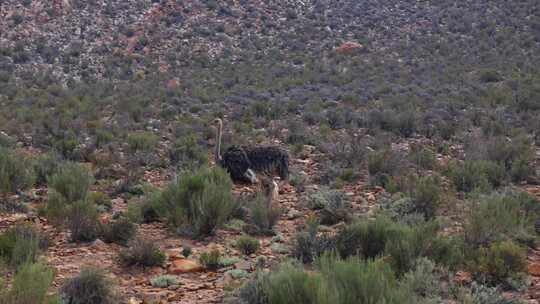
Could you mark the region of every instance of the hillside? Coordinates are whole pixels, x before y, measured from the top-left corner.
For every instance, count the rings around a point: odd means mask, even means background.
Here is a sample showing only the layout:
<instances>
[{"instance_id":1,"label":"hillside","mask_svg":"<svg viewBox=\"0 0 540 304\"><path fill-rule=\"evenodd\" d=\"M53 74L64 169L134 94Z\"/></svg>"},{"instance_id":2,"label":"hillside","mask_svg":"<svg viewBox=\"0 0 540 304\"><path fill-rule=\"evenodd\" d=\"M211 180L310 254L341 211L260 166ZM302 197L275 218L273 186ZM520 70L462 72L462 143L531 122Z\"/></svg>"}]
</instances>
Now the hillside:
<instances>
[{"instance_id":1,"label":"hillside","mask_svg":"<svg viewBox=\"0 0 540 304\"><path fill-rule=\"evenodd\" d=\"M85 0L0 0L0 267L0 303L23 304L25 295L40 303L67 303L70 295L83 299L84 280L102 286L100 303L350 303L370 295L384 303L540 303L540 251L537 246L540 214L540 2L533 0L501 1L279 0ZM272 178L259 171L257 184L232 182L215 162L216 118L224 120L221 153L231 147L276 146L281 151L250 160L251 168L278 166L272 157L288 157L288 178L276 179L278 193L271 197ZM26 275L36 278L47 297L22 293ZM292 290L300 297L291 298L282 290ZM372 282L370 292L358 287Z\"/></svg>"}]
</instances>

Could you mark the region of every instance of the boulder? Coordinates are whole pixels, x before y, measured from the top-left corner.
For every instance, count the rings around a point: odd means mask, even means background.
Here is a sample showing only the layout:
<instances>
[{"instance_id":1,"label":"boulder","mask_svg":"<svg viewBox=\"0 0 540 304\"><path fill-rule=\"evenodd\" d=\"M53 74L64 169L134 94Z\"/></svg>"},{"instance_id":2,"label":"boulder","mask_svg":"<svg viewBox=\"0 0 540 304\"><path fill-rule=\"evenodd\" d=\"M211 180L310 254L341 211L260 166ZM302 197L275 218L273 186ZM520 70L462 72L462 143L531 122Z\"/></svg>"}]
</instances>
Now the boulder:
<instances>
[{"instance_id":1,"label":"boulder","mask_svg":"<svg viewBox=\"0 0 540 304\"><path fill-rule=\"evenodd\" d=\"M190 273L199 272L203 270L204 268L197 262L192 260L186 259L178 259L173 261L172 261L171 265L169 269L169 273L176 274L176 275L184 273Z\"/></svg>"}]
</instances>

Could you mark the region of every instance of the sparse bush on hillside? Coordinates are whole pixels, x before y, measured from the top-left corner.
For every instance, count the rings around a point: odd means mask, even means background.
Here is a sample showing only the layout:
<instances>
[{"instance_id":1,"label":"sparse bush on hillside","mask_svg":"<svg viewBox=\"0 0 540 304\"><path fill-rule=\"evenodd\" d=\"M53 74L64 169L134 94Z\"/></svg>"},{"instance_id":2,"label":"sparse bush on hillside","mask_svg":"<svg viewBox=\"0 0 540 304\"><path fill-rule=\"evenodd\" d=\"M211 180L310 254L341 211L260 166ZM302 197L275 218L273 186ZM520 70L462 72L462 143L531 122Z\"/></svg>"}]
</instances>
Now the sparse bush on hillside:
<instances>
[{"instance_id":1,"label":"sparse bush on hillside","mask_svg":"<svg viewBox=\"0 0 540 304\"><path fill-rule=\"evenodd\" d=\"M6 231L0 235L0 259L16 268L26 263L32 263L36 262L40 251L47 248L47 239L38 232L34 227L27 225L17 225Z\"/></svg>"},{"instance_id":2,"label":"sparse bush on hillside","mask_svg":"<svg viewBox=\"0 0 540 304\"><path fill-rule=\"evenodd\" d=\"M310 263L326 252L331 252L335 250L336 246L334 238L326 234L318 234L319 221L310 218L307 222L307 226L305 230L298 233L297 234L294 241L294 245L292 250L292 254L295 258L304 263Z\"/></svg>"},{"instance_id":3,"label":"sparse bush on hillside","mask_svg":"<svg viewBox=\"0 0 540 304\"><path fill-rule=\"evenodd\" d=\"M123 218L118 219L107 224L102 226L101 233L105 242L112 242L117 243L121 245L126 245L130 240L134 238L136 233L137 229L136 225L127 218L121 217Z\"/></svg>"},{"instance_id":4,"label":"sparse bush on hillside","mask_svg":"<svg viewBox=\"0 0 540 304\"><path fill-rule=\"evenodd\" d=\"M410 270L418 257L427 257L432 259L437 262L441 262L450 266L456 263L457 253L451 248L457 244L451 242L443 241L444 239L437 236L438 224L434 222L428 222L414 226L410 226L393 222L386 218L380 216L372 221L360 221L347 226L340 231L336 236L336 245L337 251L343 258L357 255L367 259L376 257L382 255L388 255L390 263L397 274L402 274Z\"/></svg>"},{"instance_id":5,"label":"sparse bush on hillside","mask_svg":"<svg viewBox=\"0 0 540 304\"><path fill-rule=\"evenodd\" d=\"M48 182L49 177L56 173L60 165L60 158L57 154L53 153L47 153L42 155L35 159L33 164L34 170L36 174L36 183L39 185L44 185Z\"/></svg>"},{"instance_id":6,"label":"sparse bush on hillside","mask_svg":"<svg viewBox=\"0 0 540 304\"><path fill-rule=\"evenodd\" d=\"M80 304L92 304L96 303L109 304L117 303L117 297L111 280L106 276L102 270L88 268L81 270L79 275L68 280L60 289L60 295L63 303Z\"/></svg>"},{"instance_id":7,"label":"sparse bush on hillside","mask_svg":"<svg viewBox=\"0 0 540 304\"><path fill-rule=\"evenodd\" d=\"M332 225L338 223L339 221L346 220L349 218L347 207L348 207L348 203L343 192L338 190L322 189L310 194L308 198L308 203L312 209L319 210L321 220L321 224L328 225Z\"/></svg>"},{"instance_id":8,"label":"sparse bush on hillside","mask_svg":"<svg viewBox=\"0 0 540 304\"><path fill-rule=\"evenodd\" d=\"M241 237L237 239L235 245L237 249L245 255L250 255L257 252L259 250L260 244L258 240L252 237L248 236L241 236Z\"/></svg>"},{"instance_id":9,"label":"sparse bush on hillside","mask_svg":"<svg viewBox=\"0 0 540 304\"><path fill-rule=\"evenodd\" d=\"M69 162L64 164L59 168L57 173L51 176L48 180L48 186L63 199L65 204L70 204L77 201L85 200L90 187L93 182L93 178L83 166L79 164Z\"/></svg>"},{"instance_id":10,"label":"sparse bush on hillside","mask_svg":"<svg viewBox=\"0 0 540 304\"><path fill-rule=\"evenodd\" d=\"M21 265L14 277L12 285L9 289L3 287L0 281L0 302L8 304L44 304L57 303L56 297L47 295L47 293L52 283L54 277L53 270L43 264L37 263L27 263Z\"/></svg>"},{"instance_id":11,"label":"sparse bush on hillside","mask_svg":"<svg viewBox=\"0 0 540 304\"><path fill-rule=\"evenodd\" d=\"M475 259L470 263L470 267L474 276L480 281L488 282L492 284L504 283L507 279L522 279L526 274L527 268L526 251L525 249L510 241L494 242L486 248L481 248L477 251Z\"/></svg>"},{"instance_id":12,"label":"sparse bush on hillside","mask_svg":"<svg viewBox=\"0 0 540 304\"><path fill-rule=\"evenodd\" d=\"M186 136L175 141L169 153L172 164L176 164L183 168L198 168L204 165L208 162L208 156L205 150L199 144L195 136L191 135L192 136Z\"/></svg>"},{"instance_id":13,"label":"sparse bush on hillside","mask_svg":"<svg viewBox=\"0 0 540 304\"><path fill-rule=\"evenodd\" d=\"M363 261L357 258L342 260L331 255L325 255L317 261L315 271L305 271L301 265L289 262L284 263L276 270L266 274L258 273L238 291L239 303L263 303L274 304L301 303L312 304L335 303L413 303L412 294L407 285L400 285L389 265L382 260L375 260Z\"/></svg>"},{"instance_id":14,"label":"sparse bush on hillside","mask_svg":"<svg viewBox=\"0 0 540 304\"><path fill-rule=\"evenodd\" d=\"M129 247L121 251L119 256L122 263L127 266L141 266L145 267L160 266L165 262L166 257L164 253L159 249L153 241L147 240L141 238L137 238L130 242Z\"/></svg>"},{"instance_id":15,"label":"sparse bush on hillside","mask_svg":"<svg viewBox=\"0 0 540 304\"><path fill-rule=\"evenodd\" d=\"M424 177L417 179L411 191L411 195L412 201L414 208L414 212L420 213L424 215L426 219L431 219L434 217L438 207L441 201L442 190L440 184L440 180L435 177Z\"/></svg>"},{"instance_id":16,"label":"sparse bush on hillside","mask_svg":"<svg viewBox=\"0 0 540 304\"><path fill-rule=\"evenodd\" d=\"M202 265L207 269L213 271L215 271L221 267L221 254L219 250L217 249L213 249L209 251L201 253L199 260L201 264Z\"/></svg>"},{"instance_id":17,"label":"sparse bush on hillside","mask_svg":"<svg viewBox=\"0 0 540 304\"><path fill-rule=\"evenodd\" d=\"M156 203L157 209L161 215L166 217L172 227L177 228L180 232L192 234L198 237L213 234L215 230L225 223L235 209L236 202L233 200L231 191L232 183L228 174L222 168L204 168L194 172L186 172L168 186L156 199Z\"/></svg>"},{"instance_id":18,"label":"sparse bush on hillside","mask_svg":"<svg viewBox=\"0 0 540 304\"><path fill-rule=\"evenodd\" d=\"M534 243L535 236L534 232L533 222L539 215L537 208L531 209L531 202L530 197L514 193L494 193L494 194L482 197L477 201L473 202L469 216L465 223L465 240L467 245L476 248L484 246L488 246L491 242L498 241L510 238L527 244Z\"/></svg>"},{"instance_id":19,"label":"sparse bush on hillside","mask_svg":"<svg viewBox=\"0 0 540 304\"><path fill-rule=\"evenodd\" d=\"M31 186L34 180L34 173L30 164L25 158L15 154L16 153L5 148L0 147L0 196L26 189L27 187Z\"/></svg>"},{"instance_id":20,"label":"sparse bush on hillside","mask_svg":"<svg viewBox=\"0 0 540 304\"><path fill-rule=\"evenodd\" d=\"M468 160L461 164L452 164L449 168L447 173L453 182L458 191L471 192L475 190L486 191L494 187L498 187L503 184L505 177L505 171L503 167L494 162L478 160Z\"/></svg>"},{"instance_id":21,"label":"sparse bush on hillside","mask_svg":"<svg viewBox=\"0 0 540 304\"><path fill-rule=\"evenodd\" d=\"M159 139L155 134L148 132L137 132L127 135L127 142L129 147L132 152L145 151L149 151L153 149L157 144Z\"/></svg>"},{"instance_id":22,"label":"sparse bush on hillside","mask_svg":"<svg viewBox=\"0 0 540 304\"><path fill-rule=\"evenodd\" d=\"M275 234L273 230L279 219L282 213L281 209L273 204L268 204L267 198L261 195L257 195L252 203L250 201L249 210L249 218L251 225L248 227L249 233L254 234L270 235Z\"/></svg>"},{"instance_id":23,"label":"sparse bush on hillside","mask_svg":"<svg viewBox=\"0 0 540 304\"><path fill-rule=\"evenodd\" d=\"M79 201L72 204L68 207L67 220L67 226L71 232L71 240L75 242L83 241L81 242L93 241L99 236L100 228L99 216L96 207L92 203L85 201Z\"/></svg>"}]
</instances>

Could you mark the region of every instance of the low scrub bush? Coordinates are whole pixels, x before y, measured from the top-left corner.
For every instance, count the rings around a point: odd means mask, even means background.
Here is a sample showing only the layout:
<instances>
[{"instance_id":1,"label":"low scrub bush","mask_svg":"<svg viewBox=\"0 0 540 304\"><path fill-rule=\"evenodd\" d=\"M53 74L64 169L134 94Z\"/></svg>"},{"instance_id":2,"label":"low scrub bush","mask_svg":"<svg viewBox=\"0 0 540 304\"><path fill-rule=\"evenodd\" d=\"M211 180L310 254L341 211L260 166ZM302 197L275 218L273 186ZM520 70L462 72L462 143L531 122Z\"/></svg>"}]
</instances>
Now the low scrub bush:
<instances>
[{"instance_id":1,"label":"low scrub bush","mask_svg":"<svg viewBox=\"0 0 540 304\"><path fill-rule=\"evenodd\" d=\"M26 189L28 187L32 185L34 181L34 173L31 164L23 157L7 149L0 147L0 196Z\"/></svg>"},{"instance_id":2,"label":"low scrub bush","mask_svg":"<svg viewBox=\"0 0 540 304\"><path fill-rule=\"evenodd\" d=\"M50 176L54 175L58 170L60 166L60 156L54 153L47 153L39 156L34 160L33 165L34 171L36 175L36 183L39 185L46 185L48 180Z\"/></svg>"},{"instance_id":3,"label":"low scrub bush","mask_svg":"<svg viewBox=\"0 0 540 304\"><path fill-rule=\"evenodd\" d=\"M221 267L221 254L219 250L217 249L212 249L211 251L202 253L199 258L200 263L207 269L213 271L215 271Z\"/></svg>"},{"instance_id":4,"label":"low scrub bush","mask_svg":"<svg viewBox=\"0 0 540 304\"><path fill-rule=\"evenodd\" d=\"M154 134L150 132L135 132L127 135L127 142L130 150L134 152L143 151L149 151L153 149L157 145L159 138Z\"/></svg>"},{"instance_id":5,"label":"low scrub bush","mask_svg":"<svg viewBox=\"0 0 540 304\"><path fill-rule=\"evenodd\" d=\"M357 258L342 260L330 255L325 255L317 261L316 271L305 271L301 265L289 262L283 264L276 270L266 274L258 273L239 290L238 294L240 303L266 303L270 304L295 303L317 304L330 303L389 303L393 304L402 303L414 303L412 299L412 292L407 285L400 285L391 267L382 260L373 260L363 261Z\"/></svg>"},{"instance_id":6,"label":"low scrub bush","mask_svg":"<svg viewBox=\"0 0 540 304\"><path fill-rule=\"evenodd\" d=\"M431 170L435 168L437 162L435 153L429 149L420 145L412 145L409 154L409 158L412 163L419 168L426 170Z\"/></svg>"},{"instance_id":7,"label":"low scrub bush","mask_svg":"<svg viewBox=\"0 0 540 304\"><path fill-rule=\"evenodd\" d=\"M178 181L171 183L156 199L156 208L161 215L168 218L169 224L180 231L186 232L195 236L199 237L213 234L216 229L222 226L231 215L236 207L236 203L233 199L231 191L232 187L232 183L228 174L222 168L214 168L210 169L204 168L194 172L188 172L179 177Z\"/></svg>"},{"instance_id":8,"label":"low scrub bush","mask_svg":"<svg viewBox=\"0 0 540 304\"><path fill-rule=\"evenodd\" d=\"M476 282L472 282L470 290L465 294L459 298L460 303L469 304L522 304L519 300L507 299L499 289L495 287L490 287Z\"/></svg>"},{"instance_id":9,"label":"low scrub bush","mask_svg":"<svg viewBox=\"0 0 540 304\"><path fill-rule=\"evenodd\" d=\"M386 188L391 180L393 176L397 176L402 171L403 165L403 160L399 153L391 150L392 149L385 149L381 151L375 151L368 154L368 171L370 175L370 181L372 184L382 186Z\"/></svg>"},{"instance_id":10,"label":"low scrub bush","mask_svg":"<svg viewBox=\"0 0 540 304\"><path fill-rule=\"evenodd\" d=\"M292 254L295 258L304 263L310 263L320 256L324 253L334 251L336 246L335 241L333 238L326 234L318 234L319 221L313 219L309 219L305 230L298 233L295 239L292 251Z\"/></svg>"},{"instance_id":11,"label":"low scrub bush","mask_svg":"<svg viewBox=\"0 0 540 304\"><path fill-rule=\"evenodd\" d=\"M428 257L433 259L437 262L441 262L450 263L455 261L457 253L449 247L455 244L451 242L444 242L437 236L438 226L437 222L428 222L413 226L396 223L384 217L379 216L374 221L361 221L347 226L338 233L336 237L336 244L337 252L344 258L356 255L368 259L383 255L388 256L390 263L395 271L400 275L410 270L417 258L422 257Z\"/></svg>"},{"instance_id":12,"label":"low scrub bush","mask_svg":"<svg viewBox=\"0 0 540 304\"><path fill-rule=\"evenodd\" d=\"M83 242L95 240L99 235L100 224L97 209L93 204L85 201L78 201L69 206L67 225L71 232L71 240L74 242L82 241Z\"/></svg>"},{"instance_id":13,"label":"low scrub bush","mask_svg":"<svg viewBox=\"0 0 540 304\"><path fill-rule=\"evenodd\" d=\"M121 217L123 218L118 219L107 224L102 226L102 231L103 241L111 243L116 243L122 245L126 245L129 241L135 237L137 229L136 225L127 218Z\"/></svg>"},{"instance_id":14,"label":"low scrub bush","mask_svg":"<svg viewBox=\"0 0 540 304\"><path fill-rule=\"evenodd\" d=\"M197 137L193 136L186 136L175 141L172 148L169 152L169 156L172 163L179 166L183 168L198 168L208 163L208 157L207 152L197 141Z\"/></svg>"},{"instance_id":15,"label":"low scrub bush","mask_svg":"<svg viewBox=\"0 0 540 304\"><path fill-rule=\"evenodd\" d=\"M277 223L282 213L282 210L274 205L268 202L266 198L260 195L258 195L253 202L252 201L249 207L249 218L251 225L249 225L247 229L250 234L268 235L273 235L274 231L273 228Z\"/></svg>"},{"instance_id":16,"label":"low scrub bush","mask_svg":"<svg viewBox=\"0 0 540 304\"><path fill-rule=\"evenodd\" d=\"M166 288L170 286L178 285L180 284L180 280L177 276L169 275L160 275L150 280L151 284L153 287L162 288Z\"/></svg>"},{"instance_id":17,"label":"low scrub bush","mask_svg":"<svg viewBox=\"0 0 540 304\"><path fill-rule=\"evenodd\" d=\"M479 160L468 160L461 164L452 164L448 169L447 174L453 182L458 191L469 192L476 190L484 191L501 186L504 182L505 176L505 168L494 162Z\"/></svg>"},{"instance_id":18,"label":"low scrub bush","mask_svg":"<svg viewBox=\"0 0 540 304\"><path fill-rule=\"evenodd\" d=\"M328 225L332 225L349 218L348 209L347 211L348 204L342 191L336 190L321 189L309 195L308 199L308 203L311 208L319 211L321 222L321 224Z\"/></svg>"},{"instance_id":19,"label":"low scrub bush","mask_svg":"<svg viewBox=\"0 0 540 304\"><path fill-rule=\"evenodd\" d=\"M0 235L0 259L16 268L24 264L36 262L40 252L47 247L47 239L43 236L34 228L28 225L17 225Z\"/></svg>"},{"instance_id":20,"label":"low scrub bush","mask_svg":"<svg viewBox=\"0 0 540 304\"><path fill-rule=\"evenodd\" d=\"M538 210L529 196L517 193L508 192L506 193L495 193L487 196L483 196L474 202L464 228L464 235L467 246L474 248L484 247L495 241L507 239L512 239L525 243L533 243L535 238L533 221L538 217Z\"/></svg>"},{"instance_id":21,"label":"low scrub bush","mask_svg":"<svg viewBox=\"0 0 540 304\"><path fill-rule=\"evenodd\" d=\"M110 304L117 303L118 299L113 288L112 281L101 270L90 268L82 270L79 275L68 280L60 289L60 295L63 303L78 304L93 304L97 303L106 304Z\"/></svg>"},{"instance_id":22,"label":"low scrub bush","mask_svg":"<svg viewBox=\"0 0 540 304\"><path fill-rule=\"evenodd\" d=\"M14 276L12 285L10 289L0 288L0 303L13 304L42 304L55 303L55 297L47 295L47 293L52 283L54 277L53 270L43 264L37 263L28 263L22 265ZM0 283L0 287L2 287L1 281Z\"/></svg>"},{"instance_id":23,"label":"low scrub bush","mask_svg":"<svg viewBox=\"0 0 540 304\"><path fill-rule=\"evenodd\" d=\"M471 262L471 269L475 277L480 281L488 282L492 284L504 283L508 279L522 279L526 274L527 269L526 250L518 245L510 241L494 242L488 248L480 248L476 254L476 258L472 264Z\"/></svg>"},{"instance_id":24,"label":"low scrub bush","mask_svg":"<svg viewBox=\"0 0 540 304\"><path fill-rule=\"evenodd\" d=\"M248 236L242 236L236 241L235 245L237 249L245 255L250 255L257 252L260 248L260 244L258 240L252 237Z\"/></svg>"},{"instance_id":25,"label":"low scrub bush","mask_svg":"<svg viewBox=\"0 0 540 304\"><path fill-rule=\"evenodd\" d=\"M73 203L73 202L85 200L87 196L90 187L93 182L93 178L83 166L76 163L69 162L63 165L59 168L57 173L52 175L48 180L48 186L64 199L67 204Z\"/></svg>"},{"instance_id":26,"label":"low scrub bush","mask_svg":"<svg viewBox=\"0 0 540 304\"><path fill-rule=\"evenodd\" d=\"M414 209L414 212L420 213L424 215L426 219L430 219L434 217L441 200L442 191L439 179L435 177L422 177L415 182L413 187L410 192Z\"/></svg>"},{"instance_id":27,"label":"low scrub bush","mask_svg":"<svg viewBox=\"0 0 540 304\"><path fill-rule=\"evenodd\" d=\"M161 266L165 261L166 256L155 244L153 241L147 240L140 238L136 238L131 242L129 247L121 251L119 256L122 263L127 266L131 266L135 265L144 267Z\"/></svg>"},{"instance_id":28,"label":"low scrub bush","mask_svg":"<svg viewBox=\"0 0 540 304\"><path fill-rule=\"evenodd\" d=\"M442 302L441 296L442 294L440 275L437 273L436 264L427 258L421 258L416 261L413 269L403 275L400 285L402 285L404 289L411 291L413 293L414 303L438 303Z\"/></svg>"}]
</instances>

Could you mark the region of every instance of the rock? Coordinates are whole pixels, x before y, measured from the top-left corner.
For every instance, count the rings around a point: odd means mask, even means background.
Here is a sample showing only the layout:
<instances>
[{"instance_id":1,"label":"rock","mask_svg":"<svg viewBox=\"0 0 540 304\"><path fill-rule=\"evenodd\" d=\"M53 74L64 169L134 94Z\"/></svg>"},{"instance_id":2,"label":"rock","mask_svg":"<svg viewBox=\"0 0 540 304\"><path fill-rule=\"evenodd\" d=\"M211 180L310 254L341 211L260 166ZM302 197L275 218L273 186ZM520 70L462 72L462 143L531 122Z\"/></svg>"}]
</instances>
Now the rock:
<instances>
[{"instance_id":1,"label":"rock","mask_svg":"<svg viewBox=\"0 0 540 304\"><path fill-rule=\"evenodd\" d=\"M90 248L94 250L99 250L97 251L105 250L106 246L107 246L102 240L98 239L97 239L91 243Z\"/></svg>"},{"instance_id":2,"label":"rock","mask_svg":"<svg viewBox=\"0 0 540 304\"><path fill-rule=\"evenodd\" d=\"M533 276L540 276L540 263L531 263L533 264L529 264L528 269L528 273Z\"/></svg>"},{"instance_id":3,"label":"rock","mask_svg":"<svg viewBox=\"0 0 540 304\"><path fill-rule=\"evenodd\" d=\"M355 42L350 42L350 41L344 43L337 48L335 50L336 53L344 55L351 55L359 52L364 49L363 45L360 44Z\"/></svg>"},{"instance_id":4,"label":"rock","mask_svg":"<svg viewBox=\"0 0 540 304\"><path fill-rule=\"evenodd\" d=\"M166 292L149 292L143 294L143 304L158 304L167 303L167 296Z\"/></svg>"},{"instance_id":5,"label":"rock","mask_svg":"<svg viewBox=\"0 0 540 304\"><path fill-rule=\"evenodd\" d=\"M289 211L287 217L289 220L293 220L298 218L302 215L301 212L298 211L293 209Z\"/></svg>"},{"instance_id":6,"label":"rock","mask_svg":"<svg viewBox=\"0 0 540 304\"><path fill-rule=\"evenodd\" d=\"M469 272L463 271L457 271L456 274L454 278L454 282L460 285L466 285L471 283L472 281L472 276Z\"/></svg>"},{"instance_id":7,"label":"rock","mask_svg":"<svg viewBox=\"0 0 540 304\"><path fill-rule=\"evenodd\" d=\"M169 269L169 273L176 274L188 273L199 272L203 270L203 267L197 262L192 260L186 259L178 259L173 261Z\"/></svg>"}]
</instances>

